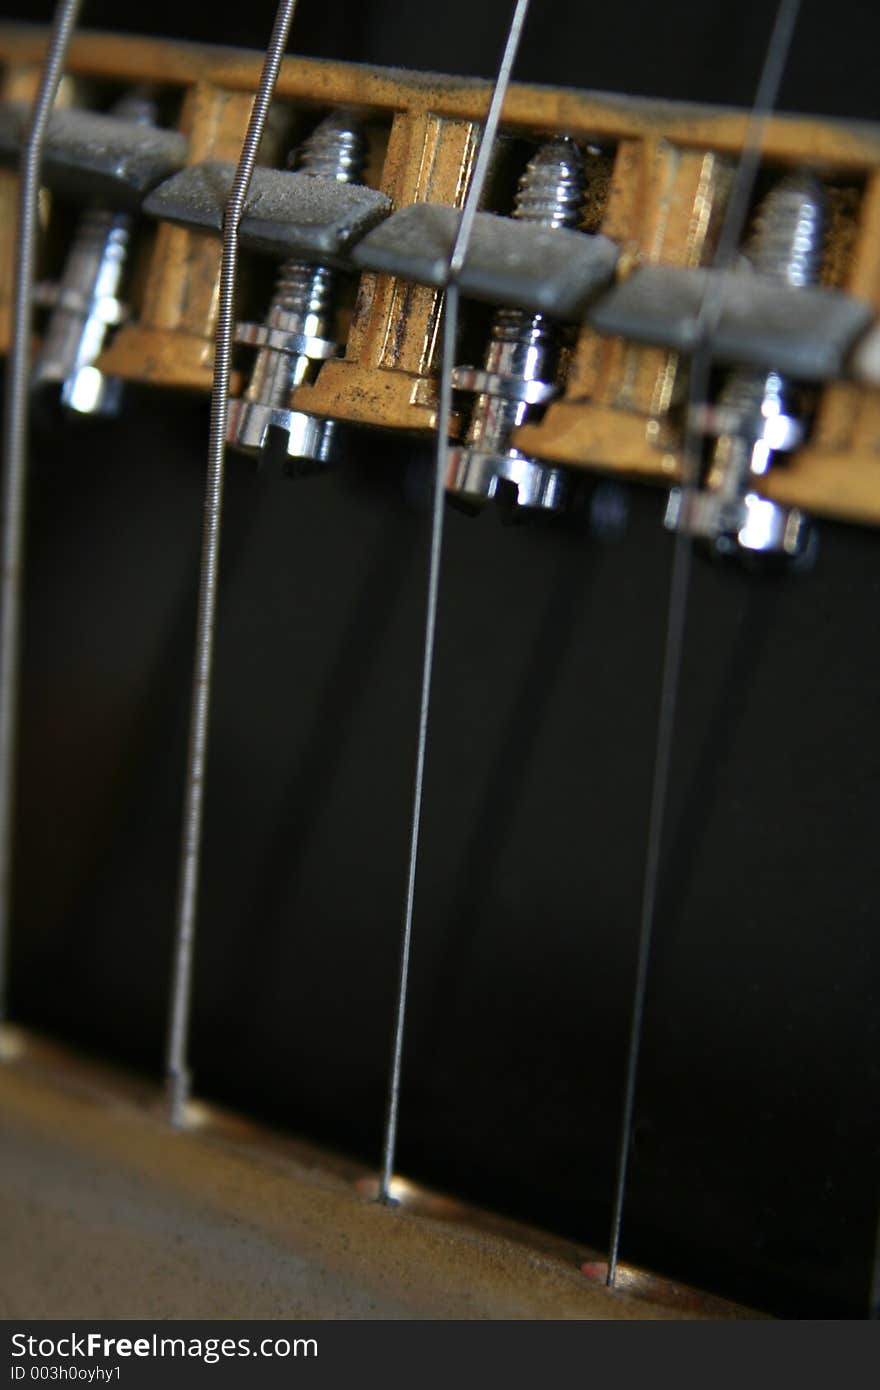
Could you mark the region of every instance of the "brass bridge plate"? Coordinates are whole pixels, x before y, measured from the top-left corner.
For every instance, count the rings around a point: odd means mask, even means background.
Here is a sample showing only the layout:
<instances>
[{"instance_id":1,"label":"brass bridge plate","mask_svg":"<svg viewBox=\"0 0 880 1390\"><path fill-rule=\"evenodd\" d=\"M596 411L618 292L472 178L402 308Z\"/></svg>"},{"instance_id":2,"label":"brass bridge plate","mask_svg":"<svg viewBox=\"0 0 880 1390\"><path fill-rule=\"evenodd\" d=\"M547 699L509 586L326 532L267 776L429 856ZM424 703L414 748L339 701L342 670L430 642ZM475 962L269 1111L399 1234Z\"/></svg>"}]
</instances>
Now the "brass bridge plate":
<instances>
[{"instance_id":1,"label":"brass bridge plate","mask_svg":"<svg viewBox=\"0 0 880 1390\"><path fill-rule=\"evenodd\" d=\"M504 105L500 150L555 134L570 135L589 149L591 183L584 230L605 235L619 250L618 279L645 265L688 269L706 263L747 125L745 113L708 107L513 84ZM365 115L371 144L366 180L398 209L425 202L460 209L472 170L476 137L488 106L489 86L480 82L299 58L283 62L262 160L280 166L292 131L331 105L358 107ZM514 442L538 460L667 485L676 481L687 358L663 347L602 335L587 323L571 349L563 390L538 422L523 426ZM342 322L345 356L322 363L316 379L295 391L292 407L358 425L421 433L435 429L441 289L366 270L358 278ZM220 249L217 239L189 228L142 223L130 302L132 315L116 333L97 365L103 372L163 388L210 390ZM157 83L188 145L190 165L237 158L261 64L257 53L153 39L80 32L73 40L65 100L72 105L126 82ZM778 115L767 123L762 162L770 173L807 165L824 179L832 210L822 283L861 300L874 320L880 313L880 126ZM769 496L821 516L880 525L880 388L846 380L820 388L808 443L757 484ZM26 101L33 92L44 36L32 28L1 26L2 100ZM0 345L8 336L15 176L0 173ZM249 267L244 256L241 299L247 300Z\"/></svg>"}]
</instances>

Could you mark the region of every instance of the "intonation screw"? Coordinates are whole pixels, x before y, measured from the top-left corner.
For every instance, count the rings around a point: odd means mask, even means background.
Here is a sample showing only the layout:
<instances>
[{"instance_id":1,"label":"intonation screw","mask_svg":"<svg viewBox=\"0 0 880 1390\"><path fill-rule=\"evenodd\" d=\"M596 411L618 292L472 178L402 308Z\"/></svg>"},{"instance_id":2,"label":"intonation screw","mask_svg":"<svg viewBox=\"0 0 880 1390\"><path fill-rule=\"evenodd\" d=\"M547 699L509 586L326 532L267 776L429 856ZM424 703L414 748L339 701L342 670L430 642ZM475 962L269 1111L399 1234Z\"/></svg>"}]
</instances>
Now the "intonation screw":
<instances>
[{"instance_id":1,"label":"intonation screw","mask_svg":"<svg viewBox=\"0 0 880 1390\"><path fill-rule=\"evenodd\" d=\"M290 259L281 264L268 314L262 324L239 324L235 340L259 348L244 397L230 401L227 443L242 452L259 455L275 435L296 471L328 461L332 448L334 421L291 409L291 394L299 385L313 381L322 362L339 354L334 334L337 273L329 268ZM336 111L324 118L300 148L297 161L302 173L349 183L359 182L363 169L366 147L362 131L350 112Z\"/></svg>"},{"instance_id":2,"label":"intonation screw","mask_svg":"<svg viewBox=\"0 0 880 1390\"><path fill-rule=\"evenodd\" d=\"M567 485L564 471L537 463L511 446L512 433L558 393L557 379L563 331L543 314L505 307L495 313L482 368L458 367L452 376L455 388L475 395L464 444L450 449L447 488L450 493L465 502L477 505L504 494L519 507L552 511L563 508ZM572 140L560 137L541 146L531 158L520 180L512 217L547 227L578 228L585 194L585 176L581 154Z\"/></svg>"},{"instance_id":3,"label":"intonation screw","mask_svg":"<svg viewBox=\"0 0 880 1390\"><path fill-rule=\"evenodd\" d=\"M36 297L39 302L53 306L32 378L33 389L60 388L61 405L77 413L100 416L116 415L122 405L122 381L104 374L94 365L103 349L109 330L122 322L128 312L119 295L129 251L133 221L132 214L95 205L82 214L58 283L37 286ZM158 108L144 89L135 89L115 103L110 114L125 121L151 126L156 124Z\"/></svg>"},{"instance_id":4,"label":"intonation screw","mask_svg":"<svg viewBox=\"0 0 880 1390\"><path fill-rule=\"evenodd\" d=\"M716 437L702 489L689 494L680 488L672 491L667 509L666 526L708 541L717 554L753 553L795 558L803 554L810 533L806 514L762 498L753 490L752 479L766 473L778 455L797 449L804 437L804 424L797 397L790 384L779 373L738 369L729 373L708 416L707 431ZM820 183L809 172L786 176L767 194L756 215L751 235L744 252L747 270L782 285L801 288L817 284L821 267L825 212L824 196Z\"/></svg>"}]
</instances>

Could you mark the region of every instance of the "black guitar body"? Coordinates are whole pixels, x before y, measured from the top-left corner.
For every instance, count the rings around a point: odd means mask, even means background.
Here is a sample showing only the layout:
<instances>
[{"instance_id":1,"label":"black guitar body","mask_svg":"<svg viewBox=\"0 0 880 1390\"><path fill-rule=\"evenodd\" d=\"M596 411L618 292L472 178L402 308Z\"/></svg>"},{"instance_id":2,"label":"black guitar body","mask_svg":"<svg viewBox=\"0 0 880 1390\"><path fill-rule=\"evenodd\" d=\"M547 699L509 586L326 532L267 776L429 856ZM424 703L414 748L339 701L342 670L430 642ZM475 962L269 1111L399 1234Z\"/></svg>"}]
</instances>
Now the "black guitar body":
<instances>
[{"instance_id":1,"label":"black guitar body","mask_svg":"<svg viewBox=\"0 0 880 1390\"><path fill-rule=\"evenodd\" d=\"M826 523L809 573L766 575L695 559L622 1256L783 1316L865 1316L869 1310L878 1216L878 951L880 755L880 537L870 529ZM498 512L447 517L400 1135L400 1172L601 1249L607 1241L634 970L672 547L658 492L642 486L601 487L586 474L571 514L556 525L506 526ZM352 431L343 466L298 482L229 462L193 1042L197 1092L377 1164L380 1149L410 811L429 528L430 450L411 441ZM158 1075L162 1066L207 430L207 402L132 389L118 424L45 425L35 433L30 508L12 1014L26 1025ZM535 3L517 73L524 80L749 105L767 36L767 5L630 4L617 7ZM487 75L495 70L507 0L420 8L385 0L303 1L292 47L314 55ZM878 14L855 1L806 4L781 101L784 108L875 120ZM85 6L86 25L260 47L273 7L155 3L141 14L97 0ZM42 21L50 7L23 3L5 13Z\"/></svg>"}]
</instances>

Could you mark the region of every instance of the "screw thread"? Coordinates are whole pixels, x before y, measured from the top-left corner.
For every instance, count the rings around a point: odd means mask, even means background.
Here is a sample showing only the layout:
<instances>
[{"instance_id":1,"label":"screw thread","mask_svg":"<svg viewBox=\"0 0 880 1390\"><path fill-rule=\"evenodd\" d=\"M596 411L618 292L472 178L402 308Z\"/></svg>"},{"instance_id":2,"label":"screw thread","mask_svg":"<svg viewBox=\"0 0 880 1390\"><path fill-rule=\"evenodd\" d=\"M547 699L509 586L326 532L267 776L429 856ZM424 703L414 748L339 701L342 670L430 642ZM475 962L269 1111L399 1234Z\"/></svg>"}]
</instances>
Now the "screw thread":
<instances>
[{"instance_id":1,"label":"screw thread","mask_svg":"<svg viewBox=\"0 0 880 1390\"><path fill-rule=\"evenodd\" d=\"M340 110L332 112L321 121L299 150L297 160L302 172L316 176L331 178L344 183L358 182L362 175L366 156L366 143L362 129L349 111Z\"/></svg>"},{"instance_id":2,"label":"screw thread","mask_svg":"<svg viewBox=\"0 0 880 1390\"><path fill-rule=\"evenodd\" d=\"M550 227L578 228L586 191L585 173L579 150L571 139L564 137L544 143L530 159L520 179L513 212L515 218Z\"/></svg>"},{"instance_id":3,"label":"screw thread","mask_svg":"<svg viewBox=\"0 0 880 1390\"><path fill-rule=\"evenodd\" d=\"M116 294L128 252L132 220L130 214L97 205L85 209L80 216L61 279L62 285L75 290L82 295L85 304L92 294ZM157 107L148 88L137 86L124 94L112 107L112 116L146 125L155 125L158 114Z\"/></svg>"},{"instance_id":4,"label":"screw thread","mask_svg":"<svg viewBox=\"0 0 880 1390\"><path fill-rule=\"evenodd\" d=\"M131 222L129 215L100 206L85 208L78 222L69 264L64 278L75 280L83 289L83 259L106 255L109 260L122 262L127 252ZM141 86L133 88L114 103L110 113L115 117L143 125L154 126L158 118L158 108L149 88Z\"/></svg>"},{"instance_id":5,"label":"screw thread","mask_svg":"<svg viewBox=\"0 0 880 1390\"><path fill-rule=\"evenodd\" d=\"M357 182L362 175L366 152L366 143L361 129L349 112L333 111L322 120L301 146L295 157L302 173L317 177L331 178L343 183ZM278 314L327 317L331 313L335 281L334 273L323 267L312 266L291 258L280 266L270 312L270 321Z\"/></svg>"},{"instance_id":6,"label":"screw thread","mask_svg":"<svg viewBox=\"0 0 880 1390\"><path fill-rule=\"evenodd\" d=\"M127 215L97 206L87 208L80 214L70 254L90 255L107 249L111 255L123 254L127 243L130 219Z\"/></svg>"},{"instance_id":7,"label":"screw thread","mask_svg":"<svg viewBox=\"0 0 880 1390\"><path fill-rule=\"evenodd\" d=\"M34 367L32 382L35 387L70 382L79 369L93 364L103 349L108 329L105 313L109 304L118 299L130 246L131 218L129 214L100 207L88 207L81 213L57 286L58 298L46 325L40 352ZM88 413L104 413L104 408L93 403L86 408Z\"/></svg>"},{"instance_id":8,"label":"screw thread","mask_svg":"<svg viewBox=\"0 0 880 1390\"><path fill-rule=\"evenodd\" d=\"M583 163L576 145L569 138L558 138L544 144L533 155L520 178L512 216L516 219L551 228L577 228L586 192ZM555 327L543 315L513 308L505 308L497 311L493 319L491 334L492 344L518 343L524 346L551 346L557 337Z\"/></svg>"},{"instance_id":9,"label":"screw thread","mask_svg":"<svg viewBox=\"0 0 880 1390\"><path fill-rule=\"evenodd\" d=\"M303 317L317 316L326 317L332 310L335 279L333 272L325 267L312 266L292 260L283 264L278 272L270 314L270 321L279 314Z\"/></svg>"},{"instance_id":10,"label":"screw thread","mask_svg":"<svg viewBox=\"0 0 880 1390\"><path fill-rule=\"evenodd\" d=\"M158 120L158 107L149 87L137 87L128 92L115 103L112 109L112 114L117 117L140 124L152 126L156 125Z\"/></svg>"},{"instance_id":11,"label":"screw thread","mask_svg":"<svg viewBox=\"0 0 880 1390\"><path fill-rule=\"evenodd\" d=\"M280 264L265 324L283 334L298 334L311 339L333 339L336 272L328 267L308 264L294 257ZM357 182L362 176L367 146L361 129L349 111L334 111L324 118L289 160L303 174L348 183ZM257 353L244 400L261 410L287 410L292 390L312 379L316 366L307 351L291 352L266 346ZM243 448L249 424L245 415L233 428L230 441Z\"/></svg>"},{"instance_id":12,"label":"screw thread","mask_svg":"<svg viewBox=\"0 0 880 1390\"><path fill-rule=\"evenodd\" d=\"M533 154L520 178L512 217L550 228L577 228L587 188L581 155L572 139L558 138L544 144ZM484 361L486 370L533 376L542 380L552 379L556 372L559 337L558 327L543 314L514 308L501 308L494 315ZM529 408L523 401L481 394L474 403L465 443L484 452L509 452L512 431L525 421Z\"/></svg>"},{"instance_id":13,"label":"screw thread","mask_svg":"<svg viewBox=\"0 0 880 1390\"><path fill-rule=\"evenodd\" d=\"M715 441L706 479L707 488L731 511L733 530L741 523L740 501L752 485L753 475L766 472L775 457L760 439L767 418L788 416L796 409L788 383L778 372L739 368L728 373L720 390L717 402L738 424ZM783 286L803 288L816 284L820 275L824 233L824 198L820 182L805 171L786 176L767 193L756 213L743 254L757 275Z\"/></svg>"},{"instance_id":14,"label":"screw thread","mask_svg":"<svg viewBox=\"0 0 880 1390\"><path fill-rule=\"evenodd\" d=\"M824 229L824 195L819 181L808 172L789 174L770 190L758 208L744 253L756 274L779 284L799 288L815 285L820 275ZM738 414L746 423L760 415L762 406L771 396L781 407L786 391L785 381L775 372L766 373L738 369L728 374L720 393L720 404Z\"/></svg>"},{"instance_id":15,"label":"screw thread","mask_svg":"<svg viewBox=\"0 0 880 1390\"><path fill-rule=\"evenodd\" d=\"M825 216L824 197L820 183L809 173L796 173L787 176L769 192L758 209L745 254L756 272L762 276L792 287L806 287L818 283L821 264Z\"/></svg>"}]
</instances>

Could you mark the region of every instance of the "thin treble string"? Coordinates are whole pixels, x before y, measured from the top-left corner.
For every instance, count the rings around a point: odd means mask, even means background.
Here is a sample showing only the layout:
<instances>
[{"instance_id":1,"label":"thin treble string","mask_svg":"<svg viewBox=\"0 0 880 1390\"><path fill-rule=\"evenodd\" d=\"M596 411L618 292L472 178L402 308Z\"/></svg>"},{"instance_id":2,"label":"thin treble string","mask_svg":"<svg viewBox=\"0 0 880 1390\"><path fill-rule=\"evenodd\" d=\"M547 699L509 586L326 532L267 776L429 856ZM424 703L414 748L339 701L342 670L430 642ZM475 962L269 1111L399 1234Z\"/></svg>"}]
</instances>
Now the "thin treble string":
<instances>
[{"instance_id":1,"label":"thin treble string","mask_svg":"<svg viewBox=\"0 0 880 1390\"><path fill-rule=\"evenodd\" d=\"M607 1285L614 1287L617 1273L652 937L655 925L659 874L683 652L692 557L692 541L681 528L675 535L645 863L636 971L616 1175L607 1276ZM719 236L714 265L725 272L733 262L742 241L761 158L766 123L776 104L802 0L780 0ZM699 477L701 449L700 414L708 400L712 365L712 341L723 308L724 286L721 276L709 278L697 318L695 351L692 356L682 455L682 485L686 502Z\"/></svg>"},{"instance_id":2,"label":"thin treble string","mask_svg":"<svg viewBox=\"0 0 880 1390\"><path fill-rule=\"evenodd\" d=\"M55 10L37 90L24 138L20 163L12 333L7 369L3 439L4 471L2 535L0 539L0 761L0 1023L6 1017L8 957L11 908L11 877L20 656L20 641L26 496L28 471L30 354L40 175L47 125L56 97L72 34L79 18L82 0L61 0Z\"/></svg>"},{"instance_id":3,"label":"thin treble string","mask_svg":"<svg viewBox=\"0 0 880 1390\"><path fill-rule=\"evenodd\" d=\"M878 1213L875 1229L875 1241L871 1269L869 1279L868 1306L868 1319L873 1320L880 1320L880 1209Z\"/></svg>"},{"instance_id":4,"label":"thin treble string","mask_svg":"<svg viewBox=\"0 0 880 1390\"><path fill-rule=\"evenodd\" d=\"M279 0L273 26L239 159L225 208L212 387L204 525L201 557L194 669L185 791L171 999L166 1058L169 1111L172 1124L182 1125L191 1084L188 1060L196 918L203 831L205 769L209 722L217 605L229 381L235 308L235 282L240 222L297 0Z\"/></svg>"},{"instance_id":5,"label":"thin treble string","mask_svg":"<svg viewBox=\"0 0 880 1390\"><path fill-rule=\"evenodd\" d=\"M529 6L529 0L516 0L476 159L450 259L446 284L440 389L437 425L428 586L410 839L392 1056L390 1068L379 1199L388 1202L396 1154L403 1052L419 844L442 548L448 440L452 410L452 375L455 365L459 310L459 280L486 181L504 101Z\"/></svg>"}]
</instances>

